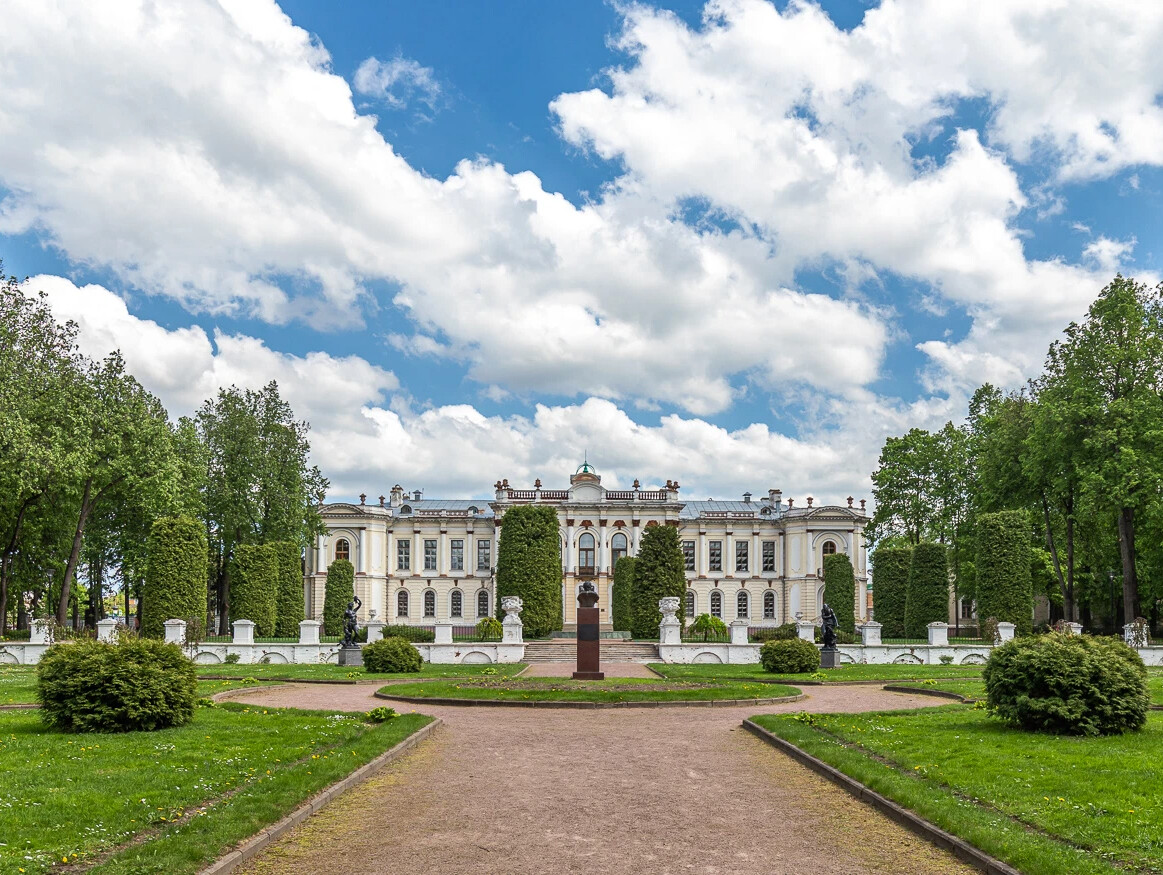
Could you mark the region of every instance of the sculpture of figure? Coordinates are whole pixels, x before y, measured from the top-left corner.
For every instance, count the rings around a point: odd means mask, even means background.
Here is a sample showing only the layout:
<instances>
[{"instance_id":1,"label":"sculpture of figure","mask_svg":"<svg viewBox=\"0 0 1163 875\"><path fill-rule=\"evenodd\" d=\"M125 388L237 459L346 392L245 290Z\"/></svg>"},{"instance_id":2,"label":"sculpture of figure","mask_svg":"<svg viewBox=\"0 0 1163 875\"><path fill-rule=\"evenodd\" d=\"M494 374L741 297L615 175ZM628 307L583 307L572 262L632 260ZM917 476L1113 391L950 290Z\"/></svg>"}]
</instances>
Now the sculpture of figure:
<instances>
[{"instance_id":1,"label":"sculpture of figure","mask_svg":"<svg viewBox=\"0 0 1163 875\"><path fill-rule=\"evenodd\" d=\"M838 624L836 614L826 602L823 606L821 613L822 633L823 642L825 649L835 649L836 643L836 631Z\"/></svg>"},{"instance_id":2,"label":"sculpture of figure","mask_svg":"<svg viewBox=\"0 0 1163 875\"><path fill-rule=\"evenodd\" d=\"M353 596L353 600L348 605L344 613L343 633L341 645L343 647L357 646L355 640L358 627L357 612L362 605L362 603L358 596Z\"/></svg>"}]
</instances>

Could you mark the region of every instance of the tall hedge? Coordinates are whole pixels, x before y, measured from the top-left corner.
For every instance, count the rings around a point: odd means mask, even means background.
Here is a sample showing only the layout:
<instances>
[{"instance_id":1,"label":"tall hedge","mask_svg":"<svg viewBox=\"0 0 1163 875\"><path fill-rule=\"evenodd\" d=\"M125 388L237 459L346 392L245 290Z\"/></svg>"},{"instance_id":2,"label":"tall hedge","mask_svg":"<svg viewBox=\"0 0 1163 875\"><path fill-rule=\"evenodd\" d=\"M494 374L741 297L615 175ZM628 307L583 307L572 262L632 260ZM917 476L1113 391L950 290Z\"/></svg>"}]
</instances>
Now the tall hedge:
<instances>
[{"instance_id":1,"label":"tall hedge","mask_svg":"<svg viewBox=\"0 0 1163 875\"><path fill-rule=\"evenodd\" d=\"M299 545L292 542L278 542L271 545L275 553L278 566L278 585L276 597L276 617L275 636L280 637L297 637L299 633L299 623L305 618L304 585L301 551Z\"/></svg>"},{"instance_id":2,"label":"tall hedge","mask_svg":"<svg viewBox=\"0 0 1163 875\"><path fill-rule=\"evenodd\" d=\"M142 598L141 619L142 637L164 638L164 621L171 619L205 618L207 612L208 552L206 535L203 524L186 517L166 517L154 521L147 544L147 564Z\"/></svg>"},{"instance_id":3,"label":"tall hedge","mask_svg":"<svg viewBox=\"0 0 1163 875\"><path fill-rule=\"evenodd\" d=\"M932 622L947 622L949 613L949 583L946 547L938 543L924 542L917 545L913 550L910 564L905 612L905 638L928 638L927 625Z\"/></svg>"},{"instance_id":4,"label":"tall hedge","mask_svg":"<svg viewBox=\"0 0 1163 875\"><path fill-rule=\"evenodd\" d=\"M497 556L496 583L498 617L503 617L502 599L507 596L519 596L524 604L521 615L524 636L533 639L546 637L550 632L562 629L562 576L559 527L556 511L548 506L519 505L508 509L503 516Z\"/></svg>"},{"instance_id":5,"label":"tall hedge","mask_svg":"<svg viewBox=\"0 0 1163 875\"><path fill-rule=\"evenodd\" d=\"M856 597L854 571L848 554L836 553L824 556L824 600L833 610L837 619L838 629L851 633L855 633L855 601Z\"/></svg>"},{"instance_id":6,"label":"tall hedge","mask_svg":"<svg viewBox=\"0 0 1163 875\"><path fill-rule=\"evenodd\" d=\"M322 623L322 634L328 636L342 635L345 610L354 597L354 568L350 560L336 559L328 568L325 588Z\"/></svg>"},{"instance_id":7,"label":"tall hedge","mask_svg":"<svg viewBox=\"0 0 1163 875\"><path fill-rule=\"evenodd\" d=\"M686 588L685 565L677 529L668 525L648 526L642 537L635 566L632 600L633 616L631 631L635 638L657 639L662 616L658 604L661 598L671 596L678 597L680 615Z\"/></svg>"},{"instance_id":8,"label":"tall hedge","mask_svg":"<svg viewBox=\"0 0 1163 875\"><path fill-rule=\"evenodd\" d=\"M905 618L909 576L913 550L907 547L900 548L880 547L873 553L873 583L874 617L883 627L881 633L883 638L905 638Z\"/></svg>"},{"instance_id":9,"label":"tall hedge","mask_svg":"<svg viewBox=\"0 0 1163 875\"><path fill-rule=\"evenodd\" d=\"M240 545L235 548L231 569L229 613L231 622L245 619L255 622L255 636L272 636L275 630L278 580L278 561L274 548L270 545Z\"/></svg>"},{"instance_id":10,"label":"tall hedge","mask_svg":"<svg viewBox=\"0 0 1163 875\"><path fill-rule=\"evenodd\" d=\"M635 565L637 561L635 557L623 556L617 562L614 570L613 593L611 599L611 623L615 631L631 631L633 612L633 600L632 600Z\"/></svg>"},{"instance_id":11,"label":"tall hedge","mask_svg":"<svg viewBox=\"0 0 1163 875\"><path fill-rule=\"evenodd\" d=\"M977 532L976 577L977 614L982 620L990 618L1015 623L1017 634L1029 634L1032 630L1033 596L1030 566L1030 526L1026 513L1022 511L1003 511L979 515Z\"/></svg>"}]
</instances>

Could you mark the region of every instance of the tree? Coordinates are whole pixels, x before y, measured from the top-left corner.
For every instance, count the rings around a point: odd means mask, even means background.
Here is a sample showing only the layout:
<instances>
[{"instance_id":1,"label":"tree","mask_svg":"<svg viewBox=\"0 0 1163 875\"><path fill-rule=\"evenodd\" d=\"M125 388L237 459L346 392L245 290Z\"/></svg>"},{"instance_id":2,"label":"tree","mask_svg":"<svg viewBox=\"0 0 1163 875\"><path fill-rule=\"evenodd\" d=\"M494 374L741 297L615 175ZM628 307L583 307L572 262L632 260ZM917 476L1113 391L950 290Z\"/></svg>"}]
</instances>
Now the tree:
<instances>
[{"instance_id":1,"label":"tree","mask_svg":"<svg viewBox=\"0 0 1163 875\"><path fill-rule=\"evenodd\" d=\"M854 571L849 557L841 552L824 556L824 600L833 610L836 615L838 628L849 633L855 633L855 603L856 593Z\"/></svg>"},{"instance_id":2,"label":"tree","mask_svg":"<svg viewBox=\"0 0 1163 875\"><path fill-rule=\"evenodd\" d=\"M245 544L236 548L232 562L231 576L232 582L230 612L230 623L241 619L254 621L256 635L265 637L272 636L275 628L278 581L278 564L275 552L269 545Z\"/></svg>"},{"instance_id":3,"label":"tree","mask_svg":"<svg viewBox=\"0 0 1163 875\"><path fill-rule=\"evenodd\" d=\"M676 527L668 525L647 526L640 544L634 572L633 597L633 621L631 630L635 638L654 639L658 637L662 616L659 606L659 600L665 597L678 597L681 606L686 588L685 565Z\"/></svg>"},{"instance_id":4,"label":"tree","mask_svg":"<svg viewBox=\"0 0 1163 875\"><path fill-rule=\"evenodd\" d=\"M1032 630L1033 596L1031 577L1030 524L1024 511L1003 511L979 516L978 524L978 584L977 603L979 617L1015 623L1018 633L1027 634Z\"/></svg>"},{"instance_id":5,"label":"tree","mask_svg":"<svg viewBox=\"0 0 1163 875\"><path fill-rule=\"evenodd\" d=\"M887 639L907 637L905 633L905 620L910 568L913 548L881 546L873 554L873 584L875 620L882 624L882 636Z\"/></svg>"},{"instance_id":6,"label":"tree","mask_svg":"<svg viewBox=\"0 0 1163 875\"><path fill-rule=\"evenodd\" d=\"M283 541L270 545L275 553L278 566L278 583L275 637L297 637L299 633L299 623L305 618L304 579L300 546L293 542Z\"/></svg>"},{"instance_id":7,"label":"tree","mask_svg":"<svg viewBox=\"0 0 1163 875\"><path fill-rule=\"evenodd\" d=\"M717 637L725 637L728 633L727 623L718 618L705 613L699 615L695 620L689 630L690 635L702 635L704 643L713 635Z\"/></svg>"},{"instance_id":8,"label":"tree","mask_svg":"<svg viewBox=\"0 0 1163 875\"><path fill-rule=\"evenodd\" d=\"M633 557L622 556L615 565L614 573L613 592L611 600L611 622L615 631L631 631L633 612L633 594L634 568L637 560Z\"/></svg>"},{"instance_id":9,"label":"tree","mask_svg":"<svg viewBox=\"0 0 1163 875\"><path fill-rule=\"evenodd\" d=\"M141 634L146 637L164 638L164 622L170 619L205 619L207 604L207 548L204 529L201 523L187 517L160 518L153 524L148 543L148 559L143 596Z\"/></svg>"},{"instance_id":10,"label":"tree","mask_svg":"<svg viewBox=\"0 0 1163 875\"><path fill-rule=\"evenodd\" d=\"M342 634L345 608L354 598L354 568L350 560L336 559L328 568L325 586L323 614L323 634L333 636Z\"/></svg>"},{"instance_id":11,"label":"tree","mask_svg":"<svg viewBox=\"0 0 1163 875\"><path fill-rule=\"evenodd\" d=\"M496 579L498 617L502 616L501 599L506 596L519 596L523 602L522 617L525 636L532 638L540 638L562 628L562 577L558 520L554 508L543 506L523 505L509 508L500 521L502 525L498 548Z\"/></svg>"},{"instance_id":12,"label":"tree","mask_svg":"<svg viewBox=\"0 0 1163 875\"><path fill-rule=\"evenodd\" d=\"M915 428L902 437L891 437L886 440L880 456L877 469L873 474L873 496L876 508L865 532L866 541L873 544L886 537L897 535L914 544L931 535L935 527L936 514L933 496L936 485L936 468L939 442L927 431Z\"/></svg>"},{"instance_id":13,"label":"tree","mask_svg":"<svg viewBox=\"0 0 1163 875\"><path fill-rule=\"evenodd\" d=\"M946 548L939 543L923 542L913 548L910 566L905 616L905 638L927 638L927 625L932 622L946 622L948 618L949 580Z\"/></svg>"}]
</instances>

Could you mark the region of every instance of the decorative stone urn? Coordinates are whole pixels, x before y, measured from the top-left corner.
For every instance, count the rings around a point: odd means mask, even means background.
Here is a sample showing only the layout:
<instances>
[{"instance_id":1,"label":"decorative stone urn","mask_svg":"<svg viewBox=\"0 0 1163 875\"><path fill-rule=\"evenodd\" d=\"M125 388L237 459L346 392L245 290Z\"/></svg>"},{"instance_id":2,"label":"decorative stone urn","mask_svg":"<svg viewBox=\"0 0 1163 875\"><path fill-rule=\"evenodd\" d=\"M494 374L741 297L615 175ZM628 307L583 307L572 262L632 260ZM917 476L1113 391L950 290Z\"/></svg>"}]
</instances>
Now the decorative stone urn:
<instances>
[{"instance_id":1,"label":"decorative stone urn","mask_svg":"<svg viewBox=\"0 0 1163 875\"><path fill-rule=\"evenodd\" d=\"M501 601L501 606L506 614L506 620L510 618L517 618L517 616L523 608L523 603L519 596L504 596Z\"/></svg>"},{"instance_id":2,"label":"decorative stone urn","mask_svg":"<svg viewBox=\"0 0 1163 875\"><path fill-rule=\"evenodd\" d=\"M501 605L506 615L502 622L502 644L523 644L523 624L519 616L524 603L518 596L506 596L501 599Z\"/></svg>"},{"instance_id":3,"label":"decorative stone urn","mask_svg":"<svg viewBox=\"0 0 1163 875\"><path fill-rule=\"evenodd\" d=\"M659 628L659 640L661 645L676 645L681 644L681 636L682 624L676 616L680 603L680 599L676 597L665 597L659 600L659 608L663 615Z\"/></svg>"},{"instance_id":4,"label":"decorative stone urn","mask_svg":"<svg viewBox=\"0 0 1163 875\"><path fill-rule=\"evenodd\" d=\"M663 615L662 622L672 621L676 621L676 614L679 608L680 600L678 597L665 597L659 600L659 608Z\"/></svg>"}]
</instances>

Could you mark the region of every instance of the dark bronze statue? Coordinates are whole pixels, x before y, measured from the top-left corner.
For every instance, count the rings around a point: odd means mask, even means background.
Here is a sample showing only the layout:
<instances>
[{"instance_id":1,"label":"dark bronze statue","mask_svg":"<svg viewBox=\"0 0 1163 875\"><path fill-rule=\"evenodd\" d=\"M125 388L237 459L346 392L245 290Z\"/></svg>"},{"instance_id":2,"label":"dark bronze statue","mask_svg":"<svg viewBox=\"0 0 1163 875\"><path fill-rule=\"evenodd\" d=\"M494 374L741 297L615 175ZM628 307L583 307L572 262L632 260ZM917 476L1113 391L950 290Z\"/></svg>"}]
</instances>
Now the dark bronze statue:
<instances>
[{"instance_id":1,"label":"dark bronze statue","mask_svg":"<svg viewBox=\"0 0 1163 875\"><path fill-rule=\"evenodd\" d=\"M353 600L348 605L344 613L343 634L341 644L342 647L356 646L356 636L358 627L357 612L362 605L362 603L358 596L353 596Z\"/></svg>"},{"instance_id":2,"label":"dark bronze statue","mask_svg":"<svg viewBox=\"0 0 1163 875\"><path fill-rule=\"evenodd\" d=\"M838 624L836 615L829 605L825 602L821 612L822 634L823 644L826 649L835 649L836 645L836 631Z\"/></svg>"}]
</instances>

